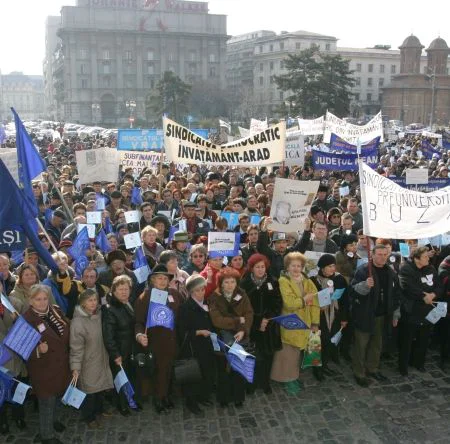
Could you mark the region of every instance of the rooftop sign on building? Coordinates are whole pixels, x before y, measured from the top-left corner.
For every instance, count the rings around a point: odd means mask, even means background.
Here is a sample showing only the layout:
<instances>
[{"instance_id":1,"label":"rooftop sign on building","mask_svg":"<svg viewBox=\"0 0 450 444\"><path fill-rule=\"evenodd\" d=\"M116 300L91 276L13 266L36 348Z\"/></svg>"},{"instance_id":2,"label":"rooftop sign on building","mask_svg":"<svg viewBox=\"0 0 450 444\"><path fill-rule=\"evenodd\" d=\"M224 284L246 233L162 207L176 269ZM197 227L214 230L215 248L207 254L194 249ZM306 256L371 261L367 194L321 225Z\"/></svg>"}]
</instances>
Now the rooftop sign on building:
<instances>
[{"instance_id":1,"label":"rooftop sign on building","mask_svg":"<svg viewBox=\"0 0 450 444\"><path fill-rule=\"evenodd\" d=\"M86 7L120 9L156 10L161 11L188 12L208 12L208 3L203 2L176 0L78 0L77 6Z\"/></svg>"}]
</instances>

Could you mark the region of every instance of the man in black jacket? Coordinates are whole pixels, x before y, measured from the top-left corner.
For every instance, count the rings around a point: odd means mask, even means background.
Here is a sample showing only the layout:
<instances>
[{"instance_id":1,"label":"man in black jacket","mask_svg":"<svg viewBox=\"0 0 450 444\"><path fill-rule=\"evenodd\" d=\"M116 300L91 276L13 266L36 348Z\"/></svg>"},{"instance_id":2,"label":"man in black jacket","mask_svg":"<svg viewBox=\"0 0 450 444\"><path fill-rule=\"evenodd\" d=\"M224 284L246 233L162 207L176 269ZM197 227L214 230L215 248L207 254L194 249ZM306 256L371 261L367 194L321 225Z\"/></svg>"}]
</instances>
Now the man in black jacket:
<instances>
[{"instance_id":1,"label":"man in black jacket","mask_svg":"<svg viewBox=\"0 0 450 444\"><path fill-rule=\"evenodd\" d=\"M305 251L312 251L333 254L337 253L339 249L335 242L332 240L327 238L327 229L326 224L318 221L315 221L312 225L312 234L315 236L311 240L311 223L309 217L305 221L305 229L300 240L298 244L298 249L301 253L305 253Z\"/></svg>"},{"instance_id":2,"label":"man in black jacket","mask_svg":"<svg viewBox=\"0 0 450 444\"><path fill-rule=\"evenodd\" d=\"M399 308L400 291L397 276L387 263L389 252L385 245L376 245L373 249L371 261L371 272L368 264L364 264L357 269L350 289L350 295L352 310L352 317L355 329L352 362L353 371L356 381L360 386L367 387L370 383L367 376L379 381L383 381L387 378L380 373L379 369L383 335L386 328L396 327L400 315Z\"/></svg>"},{"instance_id":3,"label":"man in black jacket","mask_svg":"<svg viewBox=\"0 0 450 444\"><path fill-rule=\"evenodd\" d=\"M445 369L450 353L450 315L447 310L447 315L439 320L436 327L440 342L440 350L441 368ZM450 254L440 263L438 271L440 281L443 286L443 301L447 302L447 308L450 304Z\"/></svg>"},{"instance_id":4,"label":"man in black jacket","mask_svg":"<svg viewBox=\"0 0 450 444\"><path fill-rule=\"evenodd\" d=\"M424 372L424 367L430 334L432 324L425 318L434 307L433 303L443 296L443 288L435 268L429 264L428 247L423 246L414 250L411 255L411 259L406 261L401 267L399 273L400 286L403 291L403 295L401 307L402 318L400 331L399 368L400 373L404 376L408 375L408 366L412 354L412 363L419 371Z\"/></svg>"}]
</instances>

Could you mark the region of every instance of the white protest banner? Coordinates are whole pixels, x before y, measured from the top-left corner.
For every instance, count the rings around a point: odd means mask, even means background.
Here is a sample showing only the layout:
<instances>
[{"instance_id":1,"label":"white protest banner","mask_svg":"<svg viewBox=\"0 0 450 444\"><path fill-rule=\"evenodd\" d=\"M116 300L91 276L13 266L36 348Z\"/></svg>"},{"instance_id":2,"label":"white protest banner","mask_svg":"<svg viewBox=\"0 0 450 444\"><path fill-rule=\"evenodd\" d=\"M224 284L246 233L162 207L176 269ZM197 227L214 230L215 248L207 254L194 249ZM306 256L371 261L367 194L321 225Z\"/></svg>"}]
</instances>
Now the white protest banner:
<instances>
[{"instance_id":1,"label":"white protest banner","mask_svg":"<svg viewBox=\"0 0 450 444\"><path fill-rule=\"evenodd\" d=\"M303 166L305 157L304 140L304 136L298 131L294 132L288 133L286 135L285 164L285 166Z\"/></svg>"},{"instance_id":2,"label":"white protest banner","mask_svg":"<svg viewBox=\"0 0 450 444\"><path fill-rule=\"evenodd\" d=\"M232 232L208 232L208 252L210 257L233 256L237 255L239 251L239 242L240 234Z\"/></svg>"},{"instance_id":3,"label":"white protest banner","mask_svg":"<svg viewBox=\"0 0 450 444\"><path fill-rule=\"evenodd\" d=\"M399 239L415 239L435 236L448 231L450 214L450 187L443 188L429 193L425 193L403 188L387 178L378 174L368 166L361 162L359 168L364 234L375 237Z\"/></svg>"},{"instance_id":4,"label":"white protest banner","mask_svg":"<svg viewBox=\"0 0 450 444\"><path fill-rule=\"evenodd\" d=\"M197 135L188 129L165 117L163 118L165 151L169 161L177 163L191 163L230 166L262 166L284 161L286 140L285 121L273 126L264 131L246 138L222 145L218 145Z\"/></svg>"},{"instance_id":5,"label":"white protest banner","mask_svg":"<svg viewBox=\"0 0 450 444\"><path fill-rule=\"evenodd\" d=\"M321 117L314 119L298 119L299 130L302 135L320 135L324 133L324 129L325 117L321 115Z\"/></svg>"},{"instance_id":6,"label":"white protest banner","mask_svg":"<svg viewBox=\"0 0 450 444\"><path fill-rule=\"evenodd\" d=\"M250 130L239 126L238 128L240 135L241 138L246 138L250 136Z\"/></svg>"},{"instance_id":7,"label":"white protest banner","mask_svg":"<svg viewBox=\"0 0 450 444\"><path fill-rule=\"evenodd\" d=\"M412 169L414 168L410 168L406 169L406 183L407 185L414 184L428 184L428 169L426 168Z\"/></svg>"},{"instance_id":8,"label":"white protest banner","mask_svg":"<svg viewBox=\"0 0 450 444\"><path fill-rule=\"evenodd\" d=\"M17 153L17 149L13 148L14 149L8 149L2 148L0 151L0 158L3 162L10 173L14 179L17 185L19 185L19 177L18 166Z\"/></svg>"},{"instance_id":9,"label":"white protest banner","mask_svg":"<svg viewBox=\"0 0 450 444\"><path fill-rule=\"evenodd\" d=\"M76 157L77 167L79 174L79 185L83 184L90 183L96 180L108 182L116 182L118 178L119 166L119 158L118 151L115 149L106 147L104 148L100 148L76 152Z\"/></svg>"},{"instance_id":10,"label":"white protest banner","mask_svg":"<svg viewBox=\"0 0 450 444\"><path fill-rule=\"evenodd\" d=\"M266 119L261 121L256 119L252 118L250 123L250 127L249 132L250 130L250 135L253 135L260 132L264 131L268 128L267 117Z\"/></svg>"},{"instance_id":11,"label":"white protest banner","mask_svg":"<svg viewBox=\"0 0 450 444\"><path fill-rule=\"evenodd\" d=\"M154 167L159 164L162 155L164 163L166 160L166 156L158 152L149 151L151 152L125 151L119 151L120 163L124 169L131 167L133 170L133 175L136 176L140 175L145 168L150 168Z\"/></svg>"},{"instance_id":12,"label":"white protest banner","mask_svg":"<svg viewBox=\"0 0 450 444\"><path fill-rule=\"evenodd\" d=\"M287 179L276 178L270 217L274 220L270 226L271 230L287 232L303 231L304 220L308 215L313 201L317 193L318 188L320 181L302 181Z\"/></svg>"},{"instance_id":13,"label":"white protest banner","mask_svg":"<svg viewBox=\"0 0 450 444\"><path fill-rule=\"evenodd\" d=\"M381 116L381 111L371 120L365 125L360 126L351 124L327 111L325 122L324 138L323 139L324 143L330 143L331 132L337 135L341 138L354 145L355 145L359 142L363 144L374 139L380 135L380 141L383 142L383 124Z\"/></svg>"}]
</instances>

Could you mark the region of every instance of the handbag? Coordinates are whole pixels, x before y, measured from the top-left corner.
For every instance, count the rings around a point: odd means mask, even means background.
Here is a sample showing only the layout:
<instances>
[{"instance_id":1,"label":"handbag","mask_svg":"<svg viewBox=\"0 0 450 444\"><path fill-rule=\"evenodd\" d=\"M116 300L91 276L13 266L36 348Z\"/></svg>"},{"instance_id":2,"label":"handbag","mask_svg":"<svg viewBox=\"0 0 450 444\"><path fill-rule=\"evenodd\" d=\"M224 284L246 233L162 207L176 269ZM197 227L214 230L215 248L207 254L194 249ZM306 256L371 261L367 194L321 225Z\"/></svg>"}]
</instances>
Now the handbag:
<instances>
[{"instance_id":1,"label":"handbag","mask_svg":"<svg viewBox=\"0 0 450 444\"><path fill-rule=\"evenodd\" d=\"M198 361L194 356L192 348L192 345L189 340L189 345L191 352L191 358L177 359L174 364L174 374L176 382L181 385L198 382L202 380L202 376L200 367ZM187 339L188 335L187 332L181 347L180 352L182 351Z\"/></svg>"},{"instance_id":2,"label":"handbag","mask_svg":"<svg viewBox=\"0 0 450 444\"><path fill-rule=\"evenodd\" d=\"M153 354L150 350L143 352L137 351L137 345L133 345L133 349L130 357L130 361L132 365L136 368L145 369L148 375L154 375L156 368L156 363L155 358Z\"/></svg>"}]
</instances>

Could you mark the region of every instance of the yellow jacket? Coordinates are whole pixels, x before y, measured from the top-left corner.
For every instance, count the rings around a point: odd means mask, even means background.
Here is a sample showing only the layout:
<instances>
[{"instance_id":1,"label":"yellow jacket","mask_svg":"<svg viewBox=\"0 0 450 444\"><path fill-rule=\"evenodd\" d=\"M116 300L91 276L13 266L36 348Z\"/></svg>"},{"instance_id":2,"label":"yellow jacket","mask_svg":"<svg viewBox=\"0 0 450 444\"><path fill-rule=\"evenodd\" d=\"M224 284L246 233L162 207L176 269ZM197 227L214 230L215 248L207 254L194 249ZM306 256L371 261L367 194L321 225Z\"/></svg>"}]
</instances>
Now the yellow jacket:
<instances>
[{"instance_id":1,"label":"yellow jacket","mask_svg":"<svg viewBox=\"0 0 450 444\"><path fill-rule=\"evenodd\" d=\"M314 297L312 305L305 305L303 298L307 293L317 293L317 289L313 282L305 276L303 282L304 293L302 294L298 285L286 275L282 275L279 279L280 290L283 302L282 315L295 313L309 326L320 323L320 309L317 294ZM302 350L306 348L307 343L311 330L287 330L281 326L281 336L282 342L297 347Z\"/></svg>"}]
</instances>

